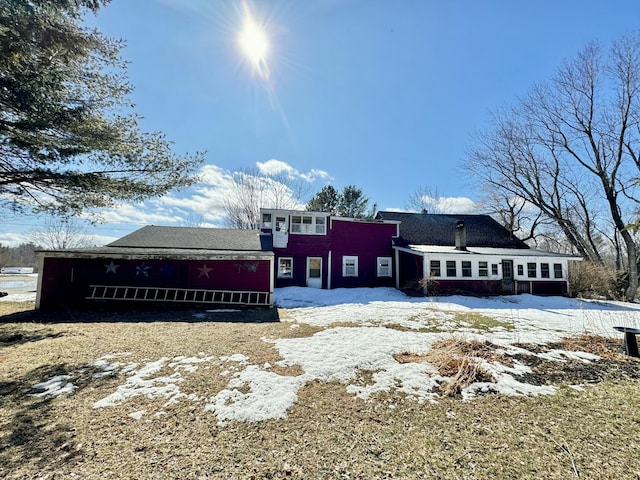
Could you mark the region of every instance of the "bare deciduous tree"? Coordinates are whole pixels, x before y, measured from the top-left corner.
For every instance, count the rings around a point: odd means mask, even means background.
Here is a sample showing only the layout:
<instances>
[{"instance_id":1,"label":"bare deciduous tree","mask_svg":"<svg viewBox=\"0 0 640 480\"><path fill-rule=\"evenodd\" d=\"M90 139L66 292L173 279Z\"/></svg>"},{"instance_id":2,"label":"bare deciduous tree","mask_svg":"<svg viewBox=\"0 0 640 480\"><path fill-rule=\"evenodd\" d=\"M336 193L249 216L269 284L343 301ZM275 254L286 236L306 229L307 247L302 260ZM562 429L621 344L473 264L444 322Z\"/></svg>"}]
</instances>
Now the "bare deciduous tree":
<instances>
[{"instance_id":1,"label":"bare deciduous tree","mask_svg":"<svg viewBox=\"0 0 640 480\"><path fill-rule=\"evenodd\" d=\"M95 239L91 236L86 234L80 223L74 220L66 218L48 218L45 222L43 230L33 232L30 236L33 243L47 249L58 250L81 248L88 248L96 245Z\"/></svg>"},{"instance_id":2,"label":"bare deciduous tree","mask_svg":"<svg viewBox=\"0 0 640 480\"><path fill-rule=\"evenodd\" d=\"M491 131L478 135L477 144L470 153L467 169L482 179L486 189L525 199L553 221L582 256L597 263L602 263L602 235L608 224L613 224L615 237L619 237L625 260L625 274L629 277L625 292L627 299L635 298L638 286L638 244L628 226L633 222L636 195L640 153L640 32L616 41L607 54L598 43L589 44L573 60L565 62L550 81L536 86L513 107L495 115L495 124Z\"/></svg>"},{"instance_id":3,"label":"bare deciduous tree","mask_svg":"<svg viewBox=\"0 0 640 480\"><path fill-rule=\"evenodd\" d=\"M230 190L226 196L224 205L226 220L226 224L229 228L244 229L258 229L260 225L260 208L273 208L288 209L301 208L301 199L304 194L304 183L299 179L288 176L285 171L274 175L267 175L254 168L248 168L237 171L232 174L233 180Z\"/></svg>"},{"instance_id":4,"label":"bare deciduous tree","mask_svg":"<svg viewBox=\"0 0 640 480\"><path fill-rule=\"evenodd\" d=\"M442 209L439 203L439 198L442 196L437 187L434 188L426 185L416 188L408 199L406 204L406 208L417 212L428 213L445 213Z\"/></svg>"}]
</instances>

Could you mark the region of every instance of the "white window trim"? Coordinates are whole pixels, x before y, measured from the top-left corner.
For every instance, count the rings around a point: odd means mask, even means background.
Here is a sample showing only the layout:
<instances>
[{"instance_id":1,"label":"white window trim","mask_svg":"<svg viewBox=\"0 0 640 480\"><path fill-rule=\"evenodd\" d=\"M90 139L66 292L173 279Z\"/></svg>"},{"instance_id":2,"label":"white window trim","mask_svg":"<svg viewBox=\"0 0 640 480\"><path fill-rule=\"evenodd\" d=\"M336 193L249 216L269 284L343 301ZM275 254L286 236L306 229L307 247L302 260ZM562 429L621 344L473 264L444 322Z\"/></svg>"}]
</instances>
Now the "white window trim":
<instances>
[{"instance_id":1,"label":"white window trim","mask_svg":"<svg viewBox=\"0 0 640 480\"><path fill-rule=\"evenodd\" d=\"M301 213L301 214L290 215L290 224L289 229L291 234L298 235L326 235L327 229L327 217L322 215L306 215ZM294 228L300 227L301 230L303 230L303 225L308 227L310 231L294 231ZM294 216L300 218L301 223L294 223L293 220ZM304 223L304 218L311 218L311 223ZM319 224L316 219L321 219L325 221ZM322 232L318 232L318 227L321 227Z\"/></svg>"},{"instance_id":2,"label":"white window trim","mask_svg":"<svg viewBox=\"0 0 640 480\"><path fill-rule=\"evenodd\" d=\"M392 277L392 257L377 257L377 276L380 277ZM385 268L387 269L387 273L381 273L382 269L382 262L384 262L388 264L389 265Z\"/></svg>"},{"instance_id":3,"label":"white window trim","mask_svg":"<svg viewBox=\"0 0 640 480\"><path fill-rule=\"evenodd\" d=\"M278 274L277 272L278 278L286 279L290 279L293 278L293 257L279 257L278 260ZM290 274L287 276L281 274L281 261L283 260L288 260L290 261L291 269Z\"/></svg>"},{"instance_id":4,"label":"white window trim","mask_svg":"<svg viewBox=\"0 0 640 480\"><path fill-rule=\"evenodd\" d=\"M342 256L342 277L358 277L358 256ZM355 272L352 274L347 272L347 268L349 263L353 263Z\"/></svg>"}]
</instances>

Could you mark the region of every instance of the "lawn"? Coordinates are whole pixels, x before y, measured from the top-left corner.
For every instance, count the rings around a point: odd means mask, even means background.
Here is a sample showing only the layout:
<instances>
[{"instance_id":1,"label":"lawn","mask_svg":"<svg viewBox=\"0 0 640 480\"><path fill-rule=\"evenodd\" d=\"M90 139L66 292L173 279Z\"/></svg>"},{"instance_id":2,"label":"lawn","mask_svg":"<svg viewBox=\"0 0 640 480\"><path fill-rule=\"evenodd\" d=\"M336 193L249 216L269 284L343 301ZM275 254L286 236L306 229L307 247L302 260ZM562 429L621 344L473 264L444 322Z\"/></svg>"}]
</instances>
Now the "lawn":
<instances>
[{"instance_id":1,"label":"lawn","mask_svg":"<svg viewBox=\"0 0 640 480\"><path fill-rule=\"evenodd\" d=\"M474 306L405 302L397 298L363 299L344 306L334 291L333 302L300 299L306 307L292 307L284 297L278 310L256 312L132 311L37 314L32 303L0 302L0 478L363 478L640 478L640 398L640 361L619 354L620 339L614 335L593 335L608 318L619 314L617 321L637 322L638 311L617 305L613 310L578 308L557 309L547 302L535 313L529 304L491 310L486 304ZM564 330L552 323L540 342L541 327L524 328L551 311L572 327ZM461 374L482 374L456 386L450 383ZM518 379L510 395L502 387L507 376ZM459 359L453 364L436 360L446 356ZM443 333L448 324L453 332Z\"/></svg>"}]
</instances>

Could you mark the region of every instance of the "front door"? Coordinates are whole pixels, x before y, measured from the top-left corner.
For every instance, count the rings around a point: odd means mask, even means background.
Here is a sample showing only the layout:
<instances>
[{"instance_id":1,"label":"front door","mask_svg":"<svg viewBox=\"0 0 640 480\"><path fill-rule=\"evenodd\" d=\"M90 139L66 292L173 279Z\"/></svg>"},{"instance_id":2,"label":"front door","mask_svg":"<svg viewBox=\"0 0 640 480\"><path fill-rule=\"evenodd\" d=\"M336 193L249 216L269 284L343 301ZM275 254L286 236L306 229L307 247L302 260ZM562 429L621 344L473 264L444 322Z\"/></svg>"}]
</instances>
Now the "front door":
<instances>
[{"instance_id":1,"label":"front door","mask_svg":"<svg viewBox=\"0 0 640 480\"><path fill-rule=\"evenodd\" d=\"M514 276L513 271L513 260L502 260L502 294L514 294L515 292Z\"/></svg>"},{"instance_id":2,"label":"front door","mask_svg":"<svg viewBox=\"0 0 640 480\"><path fill-rule=\"evenodd\" d=\"M307 268L306 281L307 287L318 288L322 288L322 257L307 257Z\"/></svg>"}]
</instances>

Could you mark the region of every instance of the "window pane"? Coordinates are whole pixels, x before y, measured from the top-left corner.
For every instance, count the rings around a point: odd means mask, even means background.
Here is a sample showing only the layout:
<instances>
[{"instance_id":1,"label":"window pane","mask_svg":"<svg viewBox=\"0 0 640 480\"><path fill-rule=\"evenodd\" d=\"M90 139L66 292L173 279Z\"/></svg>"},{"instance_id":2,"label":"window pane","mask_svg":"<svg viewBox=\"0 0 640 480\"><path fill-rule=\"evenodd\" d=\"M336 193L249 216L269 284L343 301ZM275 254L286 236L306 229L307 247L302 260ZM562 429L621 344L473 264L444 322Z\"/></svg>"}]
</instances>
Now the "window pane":
<instances>
[{"instance_id":1,"label":"window pane","mask_svg":"<svg viewBox=\"0 0 640 480\"><path fill-rule=\"evenodd\" d=\"M527 276L530 278L535 278L536 276L536 264L534 263L527 263Z\"/></svg>"},{"instance_id":2,"label":"window pane","mask_svg":"<svg viewBox=\"0 0 640 480\"><path fill-rule=\"evenodd\" d=\"M487 277L488 275L488 262L479 262L479 276L483 277Z\"/></svg>"},{"instance_id":3,"label":"window pane","mask_svg":"<svg viewBox=\"0 0 640 480\"><path fill-rule=\"evenodd\" d=\"M380 277L388 277L392 276L391 271L391 267L392 263L390 257L378 257L378 264L377 275Z\"/></svg>"},{"instance_id":4,"label":"window pane","mask_svg":"<svg viewBox=\"0 0 640 480\"><path fill-rule=\"evenodd\" d=\"M562 264L554 264L554 278L563 278L563 273Z\"/></svg>"},{"instance_id":5,"label":"window pane","mask_svg":"<svg viewBox=\"0 0 640 480\"><path fill-rule=\"evenodd\" d=\"M439 260L431 260L430 263L430 272L431 276L437 276L437 277L441 276L441 264Z\"/></svg>"},{"instance_id":6,"label":"window pane","mask_svg":"<svg viewBox=\"0 0 640 480\"><path fill-rule=\"evenodd\" d=\"M465 277L471 277L472 275L472 271L471 262L469 261L462 261L462 276Z\"/></svg>"},{"instance_id":7,"label":"window pane","mask_svg":"<svg viewBox=\"0 0 640 480\"><path fill-rule=\"evenodd\" d=\"M300 216L292 216L291 219L291 232L300 233L302 232L302 220Z\"/></svg>"},{"instance_id":8,"label":"window pane","mask_svg":"<svg viewBox=\"0 0 640 480\"><path fill-rule=\"evenodd\" d=\"M280 258L278 268L278 278L292 278L292 264L293 260L290 258Z\"/></svg>"},{"instance_id":9,"label":"window pane","mask_svg":"<svg viewBox=\"0 0 640 480\"><path fill-rule=\"evenodd\" d=\"M449 277L453 277L457 276L456 263L455 261L446 261L447 276Z\"/></svg>"},{"instance_id":10,"label":"window pane","mask_svg":"<svg viewBox=\"0 0 640 480\"><path fill-rule=\"evenodd\" d=\"M498 275L498 265L496 264L492 264L491 267L491 271L492 275Z\"/></svg>"},{"instance_id":11,"label":"window pane","mask_svg":"<svg viewBox=\"0 0 640 480\"><path fill-rule=\"evenodd\" d=\"M541 263L540 268L541 266L541 277L544 278L548 278L550 277L550 273L549 264L547 263Z\"/></svg>"},{"instance_id":12,"label":"window pane","mask_svg":"<svg viewBox=\"0 0 640 480\"><path fill-rule=\"evenodd\" d=\"M267 228L271 228L272 216L270 213L264 213L262 219L263 227Z\"/></svg>"},{"instance_id":13,"label":"window pane","mask_svg":"<svg viewBox=\"0 0 640 480\"><path fill-rule=\"evenodd\" d=\"M343 259L343 276L358 276L358 266L357 257L351 256L344 256Z\"/></svg>"},{"instance_id":14,"label":"window pane","mask_svg":"<svg viewBox=\"0 0 640 480\"><path fill-rule=\"evenodd\" d=\"M325 218L323 217L316 217L315 222L315 233L320 234L324 234L325 232Z\"/></svg>"},{"instance_id":15,"label":"window pane","mask_svg":"<svg viewBox=\"0 0 640 480\"><path fill-rule=\"evenodd\" d=\"M517 271L519 276L523 276L524 274L524 269L523 265L518 265L517 267Z\"/></svg>"}]
</instances>

